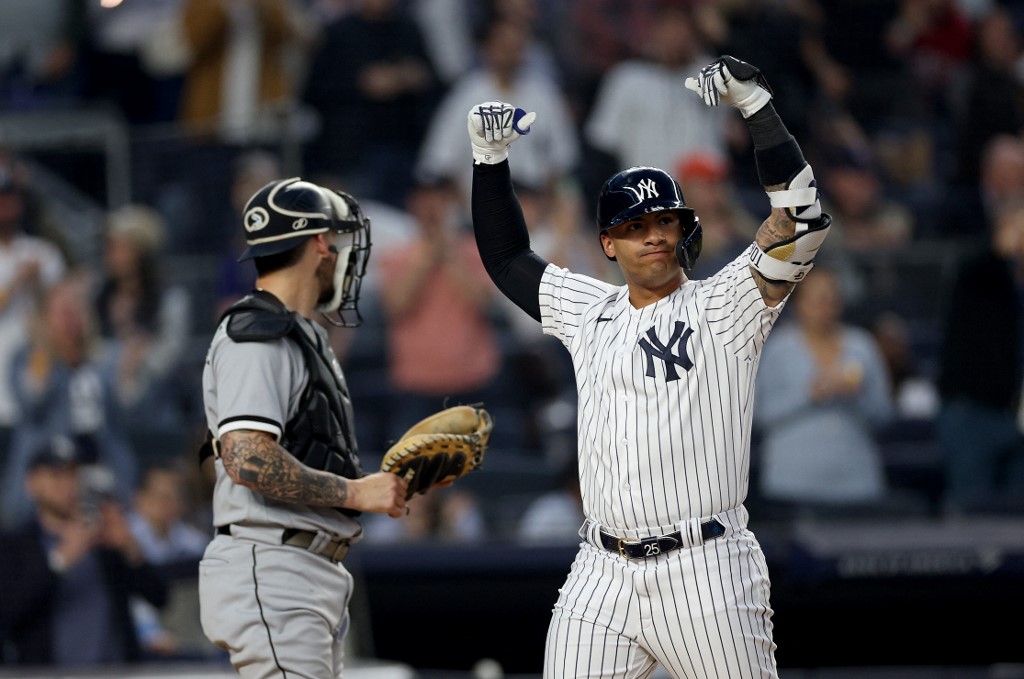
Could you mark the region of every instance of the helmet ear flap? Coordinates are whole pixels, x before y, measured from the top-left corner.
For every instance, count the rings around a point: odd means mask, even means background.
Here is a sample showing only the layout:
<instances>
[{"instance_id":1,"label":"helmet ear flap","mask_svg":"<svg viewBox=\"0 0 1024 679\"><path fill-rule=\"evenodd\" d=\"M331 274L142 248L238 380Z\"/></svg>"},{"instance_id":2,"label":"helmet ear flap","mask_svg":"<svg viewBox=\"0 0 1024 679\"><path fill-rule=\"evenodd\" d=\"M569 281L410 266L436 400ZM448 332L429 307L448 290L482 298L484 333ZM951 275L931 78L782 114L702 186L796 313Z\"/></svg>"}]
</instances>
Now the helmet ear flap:
<instances>
[{"instance_id":1,"label":"helmet ear flap","mask_svg":"<svg viewBox=\"0 0 1024 679\"><path fill-rule=\"evenodd\" d=\"M699 220L692 210L687 210L691 220L689 224L685 224L683 230L683 237L676 244L675 251L676 259L680 266L687 270L692 270L702 248L702 227Z\"/></svg>"}]
</instances>

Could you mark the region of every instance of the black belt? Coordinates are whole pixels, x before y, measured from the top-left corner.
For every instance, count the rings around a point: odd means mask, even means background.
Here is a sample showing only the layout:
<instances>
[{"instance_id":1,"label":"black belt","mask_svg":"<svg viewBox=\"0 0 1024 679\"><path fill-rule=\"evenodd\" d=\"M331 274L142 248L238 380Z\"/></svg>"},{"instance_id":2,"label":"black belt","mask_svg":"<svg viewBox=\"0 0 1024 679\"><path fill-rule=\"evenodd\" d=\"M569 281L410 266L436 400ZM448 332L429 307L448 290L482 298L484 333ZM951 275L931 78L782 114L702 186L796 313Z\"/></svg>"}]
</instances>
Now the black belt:
<instances>
[{"instance_id":1,"label":"black belt","mask_svg":"<svg viewBox=\"0 0 1024 679\"><path fill-rule=\"evenodd\" d=\"M294 546L307 549L317 536L317 532L295 529L284 529L282 533L282 544ZM346 555L350 546L350 539L327 541L316 553L336 563L341 561ZM220 535L231 535L230 524L216 527L216 533Z\"/></svg>"},{"instance_id":2,"label":"black belt","mask_svg":"<svg viewBox=\"0 0 1024 679\"><path fill-rule=\"evenodd\" d=\"M599 538L602 546L607 550L629 559L647 558L671 551L685 545L680 531L666 535L649 537L638 540L626 540L599 530ZM718 538L725 534L725 525L713 518L701 524L700 529L702 539L706 541Z\"/></svg>"}]
</instances>

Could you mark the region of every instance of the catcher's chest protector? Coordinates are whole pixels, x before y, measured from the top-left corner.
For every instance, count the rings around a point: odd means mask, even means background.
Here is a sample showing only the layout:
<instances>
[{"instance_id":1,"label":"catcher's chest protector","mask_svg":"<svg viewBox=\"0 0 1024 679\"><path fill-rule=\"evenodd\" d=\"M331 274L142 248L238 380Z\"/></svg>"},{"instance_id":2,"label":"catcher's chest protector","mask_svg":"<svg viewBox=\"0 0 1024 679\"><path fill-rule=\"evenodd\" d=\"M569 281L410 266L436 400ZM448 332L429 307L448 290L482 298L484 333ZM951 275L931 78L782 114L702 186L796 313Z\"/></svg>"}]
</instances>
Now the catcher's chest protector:
<instances>
[{"instance_id":1,"label":"catcher's chest protector","mask_svg":"<svg viewBox=\"0 0 1024 679\"><path fill-rule=\"evenodd\" d=\"M351 400L346 386L332 369L332 357L326 349L322 350L302 327L295 314L286 309L273 297L256 292L235 303L223 314L230 317L226 333L236 342L265 342L287 337L301 348L309 373L309 381L303 393L297 412L285 426L280 444L305 465L349 478L359 478L363 475L358 457ZM359 513L341 510L352 515Z\"/></svg>"}]
</instances>

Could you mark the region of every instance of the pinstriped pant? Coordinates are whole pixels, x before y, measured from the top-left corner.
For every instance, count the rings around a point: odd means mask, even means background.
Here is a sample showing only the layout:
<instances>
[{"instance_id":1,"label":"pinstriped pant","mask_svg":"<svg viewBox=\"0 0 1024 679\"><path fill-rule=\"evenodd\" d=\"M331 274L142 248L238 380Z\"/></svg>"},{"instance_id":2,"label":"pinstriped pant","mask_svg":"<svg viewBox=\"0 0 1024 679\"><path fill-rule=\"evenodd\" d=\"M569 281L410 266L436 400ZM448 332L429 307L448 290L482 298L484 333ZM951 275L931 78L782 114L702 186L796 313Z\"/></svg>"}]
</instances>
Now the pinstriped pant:
<instances>
[{"instance_id":1,"label":"pinstriped pant","mask_svg":"<svg viewBox=\"0 0 1024 679\"><path fill-rule=\"evenodd\" d=\"M777 677L769 597L770 585L764 556L754 535L747 529L730 528L724 537L643 560L629 560L584 542L556 601L547 635L543 677L547 679L642 679L650 676L660 664L674 679L767 679Z\"/></svg>"}]
</instances>

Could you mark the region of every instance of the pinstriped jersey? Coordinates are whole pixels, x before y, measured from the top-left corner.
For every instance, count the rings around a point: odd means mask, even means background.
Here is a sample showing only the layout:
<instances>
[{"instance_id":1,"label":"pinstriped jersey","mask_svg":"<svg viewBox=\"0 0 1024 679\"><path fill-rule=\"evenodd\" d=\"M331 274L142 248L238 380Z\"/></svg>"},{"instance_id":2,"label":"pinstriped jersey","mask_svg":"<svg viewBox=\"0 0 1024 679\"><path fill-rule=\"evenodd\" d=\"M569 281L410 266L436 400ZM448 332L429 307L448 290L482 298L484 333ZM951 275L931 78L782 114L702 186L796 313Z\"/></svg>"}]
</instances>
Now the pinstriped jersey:
<instances>
[{"instance_id":1,"label":"pinstriped jersey","mask_svg":"<svg viewBox=\"0 0 1024 679\"><path fill-rule=\"evenodd\" d=\"M578 390L578 427L580 483L586 517L629 538L668 532L684 519L705 517L741 505L747 494L754 382L761 349L784 304L766 306L749 270L749 261L744 253L707 280L687 281L666 298L639 309L630 305L627 286L615 286L548 264L538 292L544 333L557 337L571 353Z\"/></svg>"}]
</instances>

